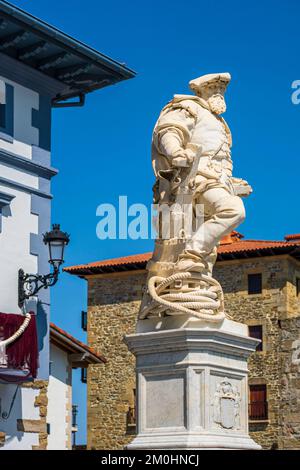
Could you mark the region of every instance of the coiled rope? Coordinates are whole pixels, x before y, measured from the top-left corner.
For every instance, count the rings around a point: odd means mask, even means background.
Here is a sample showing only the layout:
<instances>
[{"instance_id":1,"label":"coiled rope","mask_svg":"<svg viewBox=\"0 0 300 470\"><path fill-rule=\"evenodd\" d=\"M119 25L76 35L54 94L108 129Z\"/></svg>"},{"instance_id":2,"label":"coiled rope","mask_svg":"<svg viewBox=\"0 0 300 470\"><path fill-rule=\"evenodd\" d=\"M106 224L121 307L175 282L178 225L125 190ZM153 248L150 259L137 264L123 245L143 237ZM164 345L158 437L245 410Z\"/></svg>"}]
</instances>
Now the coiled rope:
<instances>
[{"instance_id":1,"label":"coiled rope","mask_svg":"<svg viewBox=\"0 0 300 470\"><path fill-rule=\"evenodd\" d=\"M224 298L222 289L218 281L209 276L202 274L197 276L189 272L177 273L165 278L158 276L151 277L148 282L148 290L150 295L155 302L157 306L150 305L144 309L140 318L145 318L158 306L161 306L160 311L171 309L173 313L170 315L190 314L200 319L216 322L220 322L225 318L224 307ZM175 281L188 280L199 282L199 286L204 283L209 285L208 289L197 288L183 292L174 293L167 290ZM212 313L202 312L206 310L212 311Z\"/></svg>"}]
</instances>

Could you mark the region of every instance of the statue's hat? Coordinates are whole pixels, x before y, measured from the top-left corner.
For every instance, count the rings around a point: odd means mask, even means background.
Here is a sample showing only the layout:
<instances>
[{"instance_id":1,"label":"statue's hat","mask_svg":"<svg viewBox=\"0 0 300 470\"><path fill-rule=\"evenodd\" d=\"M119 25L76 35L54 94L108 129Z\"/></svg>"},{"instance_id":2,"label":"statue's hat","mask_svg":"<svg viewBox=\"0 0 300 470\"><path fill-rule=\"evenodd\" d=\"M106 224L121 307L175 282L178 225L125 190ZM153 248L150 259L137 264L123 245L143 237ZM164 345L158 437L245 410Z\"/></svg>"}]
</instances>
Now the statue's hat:
<instances>
[{"instance_id":1,"label":"statue's hat","mask_svg":"<svg viewBox=\"0 0 300 470\"><path fill-rule=\"evenodd\" d=\"M213 74L207 74L192 80L189 83L190 89L197 92L197 93L201 92L202 89L212 86L212 87L219 86L225 90L227 86L231 79L231 75L228 73L215 73Z\"/></svg>"}]
</instances>

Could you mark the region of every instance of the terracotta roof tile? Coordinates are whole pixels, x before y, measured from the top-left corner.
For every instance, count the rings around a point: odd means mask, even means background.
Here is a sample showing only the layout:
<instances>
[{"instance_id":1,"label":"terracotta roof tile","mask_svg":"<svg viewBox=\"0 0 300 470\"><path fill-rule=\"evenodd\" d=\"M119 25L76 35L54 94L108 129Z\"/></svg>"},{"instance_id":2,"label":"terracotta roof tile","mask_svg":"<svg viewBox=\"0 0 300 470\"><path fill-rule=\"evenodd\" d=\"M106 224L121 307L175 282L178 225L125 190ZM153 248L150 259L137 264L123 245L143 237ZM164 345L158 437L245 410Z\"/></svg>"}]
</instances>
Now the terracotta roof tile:
<instances>
[{"instance_id":1,"label":"terracotta roof tile","mask_svg":"<svg viewBox=\"0 0 300 470\"><path fill-rule=\"evenodd\" d=\"M218 254L221 254L229 252L254 251L265 249L268 249L284 247L300 246L300 241L299 243L279 241L255 240L239 240L239 241L230 245L223 245L219 246L218 250Z\"/></svg>"},{"instance_id":2,"label":"terracotta roof tile","mask_svg":"<svg viewBox=\"0 0 300 470\"><path fill-rule=\"evenodd\" d=\"M53 323L51 321L50 326L50 336L52 332L54 337L55 333L55 332L61 335L73 343L75 347L78 346L83 349L102 362L105 363L107 362L106 358L100 354L99 354L94 350L84 343L80 341Z\"/></svg>"},{"instance_id":3,"label":"terracotta roof tile","mask_svg":"<svg viewBox=\"0 0 300 470\"><path fill-rule=\"evenodd\" d=\"M290 234L292 235L287 235L285 236L285 240L288 241L296 240L300 241L300 234Z\"/></svg>"},{"instance_id":4,"label":"terracotta roof tile","mask_svg":"<svg viewBox=\"0 0 300 470\"><path fill-rule=\"evenodd\" d=\"M125 257L116 258L105 260L93 262L91 263L74 266L64 268L64 271L71 273L74 271L90 270L92 275L94 269L101 268L114 267L130 265L134 264L138 266L139 264L141 269L143 269L145 264L152 256L152 252L148 252L142 254L132 255Z\"/></svg>"},{"instance_id":5,"label":"terracotta roof tile","mask_svg":"<svg viewBox=\"0 0 300 470\"><path fill-rule=\"evenodd\" d=\"M234 232L231 240L227 237L223 240L218 248L218 260L221 261L226 259L243 258L249 254L252 258L256 255L271 255L288 253L300 258L300 239L296 238L291 238L287 241L254 240L252 239L246 240L242 239L242 235ZM131 270L144 269L148 260L152 257L152 251L146 253L99 261L91 263L68 267L63 270L66 272L83 276L101 273L118 272Z\"/></svg>"},{"instance_id":6,"label":"terracotta roof tile","mask_svg":"<svg viewBox=\"0 0 300 470\"><path fill-rule=\"evenodd\" d=\"M110 266L125 264L134 262L135 263L143 263L149 260L152 255L152 252L148 252L142 254L132 255L124 257L116 258L90 263L89 262L89 267L98 266L105 266L112 265Z\"/></svg>"}]
</instances>

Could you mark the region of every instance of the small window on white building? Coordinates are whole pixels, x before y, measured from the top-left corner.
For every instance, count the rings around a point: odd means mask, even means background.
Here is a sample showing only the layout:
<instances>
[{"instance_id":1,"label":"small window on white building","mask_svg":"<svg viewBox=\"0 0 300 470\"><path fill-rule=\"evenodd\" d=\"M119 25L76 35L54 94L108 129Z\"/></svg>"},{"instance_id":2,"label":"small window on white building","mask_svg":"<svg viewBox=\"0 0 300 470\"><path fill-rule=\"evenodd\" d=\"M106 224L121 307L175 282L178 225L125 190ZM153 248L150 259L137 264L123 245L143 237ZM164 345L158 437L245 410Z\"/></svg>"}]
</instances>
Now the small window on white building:
<instances>
[{"instance_id":1,"label":"small window on white building","mask_svg":"<svg viewBox=\"0 0 300 470\"><path fill-rule=\"evenodd\" d=\"M4 81L2 80L0 80L0 128L5 128L6 126L6 86Z\"/></svg>"},{"instance_id":2,"label":"small window on white building","mask_svg":"<svg viewBox=\"0 0 300 470\"><path fill-rule=\"evenodd\" d=\"M2 80L0 80L0 132L7 135L13 137L14 129L14 89L12 85L7 84Z\"/></svg>"}]
</instances>

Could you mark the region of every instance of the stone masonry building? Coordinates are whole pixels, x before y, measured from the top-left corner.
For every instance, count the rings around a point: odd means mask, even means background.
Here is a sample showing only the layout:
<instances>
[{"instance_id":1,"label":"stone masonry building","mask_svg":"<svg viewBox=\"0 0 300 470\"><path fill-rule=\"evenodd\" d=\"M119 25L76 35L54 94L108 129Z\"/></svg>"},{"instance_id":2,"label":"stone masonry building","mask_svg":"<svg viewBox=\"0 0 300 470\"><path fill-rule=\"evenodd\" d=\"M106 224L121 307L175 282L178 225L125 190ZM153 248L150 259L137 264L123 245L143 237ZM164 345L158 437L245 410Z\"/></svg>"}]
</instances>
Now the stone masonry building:
<instances>
[{"instance_id":1,"label":"stone masonry building","mask_svg":"<svg viewBox=\"0 0 300 470\"><path fill-rule=\"evenodd\" d=\"M234 232L220 243L214 272L224 289L226 310L234 320L248 324L250 335L262 339L261 344L249 359L249 429L252 438L266 449L300 449L300 235L286 236L284 241L244 240L240 233ZM146 264L152 253L148 253L65 268L67 272L88 280L88 303L87 326L89 346L103 354L108 360L104 366L90 366L88 372L88 449L121 449L132 440L135 432L135 361L123 341L123 336L134 332L139 307L146 279Z\"/></svg>"}]
</instances>

